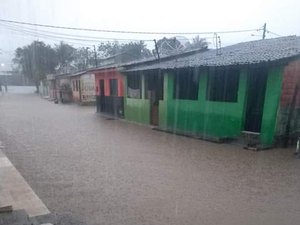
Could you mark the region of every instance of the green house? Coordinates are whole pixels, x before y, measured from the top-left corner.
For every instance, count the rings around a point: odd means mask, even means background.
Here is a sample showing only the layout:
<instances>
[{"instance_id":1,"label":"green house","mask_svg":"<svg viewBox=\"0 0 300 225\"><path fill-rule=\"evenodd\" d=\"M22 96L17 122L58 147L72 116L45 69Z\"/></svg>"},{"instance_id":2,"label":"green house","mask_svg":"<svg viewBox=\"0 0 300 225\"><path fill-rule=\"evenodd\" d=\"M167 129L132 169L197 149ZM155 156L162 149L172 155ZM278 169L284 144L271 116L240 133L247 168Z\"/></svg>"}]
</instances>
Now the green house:
<instances>
[{"instance_id":1,"label":"green house","mask_svg":"<svg viewBox=\"0 0 300 225\"><path fill-rule=\"evenodd\" d=\"M185 54L169 57L164 59L132 64L125 66L122 71L125 76L124 112L126 120L156 126L160 129L172 132L185 134L208 139L221 140L237 139L243 136L247 138L249 146L269 147L273 145L279 140L296 135L300 127L300 94L298 90L300 83L300 38L295 36L255 41L241 43L216 50L209 50L202 52L195 52L189 55Z\"/></svg>"}]
</instances>

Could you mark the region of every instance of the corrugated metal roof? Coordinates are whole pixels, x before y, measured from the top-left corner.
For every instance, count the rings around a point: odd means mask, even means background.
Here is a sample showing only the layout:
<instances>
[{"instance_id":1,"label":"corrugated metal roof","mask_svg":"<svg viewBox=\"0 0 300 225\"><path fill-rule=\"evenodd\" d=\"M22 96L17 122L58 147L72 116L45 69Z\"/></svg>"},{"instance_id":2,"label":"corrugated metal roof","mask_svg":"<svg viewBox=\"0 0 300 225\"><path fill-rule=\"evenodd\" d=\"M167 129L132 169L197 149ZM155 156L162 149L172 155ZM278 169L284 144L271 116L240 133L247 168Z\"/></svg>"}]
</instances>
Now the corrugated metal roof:
<instances>
[{"instance_id":1,"label":"corrugated metal roof","mask_svg":"<svg viewBox=\"0 0 300 225\"><path fill-rule=\"evenodd\" d=\"M293 36L261 40L241 43L225 47L221 49L221 54L217 55L217 50L210 50L203 52L199 52L189 56L179 57L176 59L167 60L159 63L157 61L150 64L141 64L128 66L125 70L125 72L156 69L166 69L190 67L195 67L226 66L254 64L281 60L300 55L300 37Z\"/></svg>"}]
</instances>

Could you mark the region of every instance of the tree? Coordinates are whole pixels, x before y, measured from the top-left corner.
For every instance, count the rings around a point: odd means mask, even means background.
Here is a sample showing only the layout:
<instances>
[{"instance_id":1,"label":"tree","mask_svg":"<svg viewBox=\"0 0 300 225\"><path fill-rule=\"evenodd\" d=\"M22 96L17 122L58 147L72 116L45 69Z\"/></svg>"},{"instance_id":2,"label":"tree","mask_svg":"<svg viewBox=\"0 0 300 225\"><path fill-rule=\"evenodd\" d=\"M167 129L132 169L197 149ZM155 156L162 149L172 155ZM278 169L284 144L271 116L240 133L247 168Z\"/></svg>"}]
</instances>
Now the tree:
<instances>
[{"instance_id":1,"label":"tree","mask_svg":"<svg viewBox=\"0 0 300 225\"><path fill-rule=\"evenodd\" d=\"M98 47L98 56L99 54L101 58L106 58L112 56L116 56L116 61L121 62L126 62L134 60L137 60L145 58L152 56L152 52L148 49L143 41L126 43L127 44L120 44L120 43L116 41L117 42L113 42L101 43Z\"/></svg>"},{"instance_id":2,"label":"tree","mask_svg":"<svg viewBox=\"0 0 300 225\"><path fill-rule=\"evenodd\" d=\"M157 47L160 54L161 55L168 55L175 54L184 50L185 49L184 45L182 45L180 41L175 38L167 38L165 37L157 41Z\"/></svg>"},{"instance_id":3,"label":"tree","mask_svg":"<svg viewBox=\"0 0 300 225\"><path fill-rule=\"evenodd\" d=\"M187 46L188 49L207 49L208 47L208 43L205 38L200 38L198 34L197 36L194 37L192 41L192 43L188 43Z\"/></svg>"},{"instance_id":4,"label":"tree","mask_svg":"<svg viewBox=\"0 0 300 225\"><path fill-rule=\"evenodd\" d=\"M29 45L22 47L17 48L15 52L15 56L13 60L17 67L24 75L35 83L38 93L39 91L39 82L45 78L46 74L53 73L57 64L56 53L53 48L49 45L47 45L43 42L39 41L34 41Z\"/></svg>"},{"instance_id":5,"label":"tree","mask_svg":"<svg viewBox=\"0 0 300 225\"><path fill-rule=\"evenodd\" d=\"M56 53L56 58L58 65L57 72L62 73L70 72L72 65L73 60L74 62L76 52L76 48L75 48L68 44L61 41L60 44L56 45L55 45L54 49Z\"/></svg>"},{"instance_id":6,"label":"tree","mask_svg":"<svg viewBox=\"0 0 300 225\"><path fill-rule=\"evenodd\" d=\"M157 45L160 55L168 55L177 54L181 52L196 49L207 49L208 47L208 43L205 38L200 38L199 36L195 36L192 40L192 42L188 41L188 39L184 37L180 37L168 38L165 37L157 41Z\"/></svg>"},{"instance_id":7,"label":"tree","mask_svg":"<svg viewBox=\"0 0 300 225\"><path fill-rule=\"evenodd\" d=\"M87 48L83 47L76 49L76 50L74 58L74 66L76 66L77 70L83 70L95 65L94 53L90 48L86 47Z\"/></svg>"},{"instance_id":8,"label":"tree","mask_svg":"<svg viewBox=\"0 0 300 225\"><path fill-rule=\"evenodd\" d=\"M113 42L110 42L102 43L98 45L98 53L101 58L105 58L116 55L120 53L121 53L122 49L122 45L117 41Z\"/></svg>"}]
</instances>

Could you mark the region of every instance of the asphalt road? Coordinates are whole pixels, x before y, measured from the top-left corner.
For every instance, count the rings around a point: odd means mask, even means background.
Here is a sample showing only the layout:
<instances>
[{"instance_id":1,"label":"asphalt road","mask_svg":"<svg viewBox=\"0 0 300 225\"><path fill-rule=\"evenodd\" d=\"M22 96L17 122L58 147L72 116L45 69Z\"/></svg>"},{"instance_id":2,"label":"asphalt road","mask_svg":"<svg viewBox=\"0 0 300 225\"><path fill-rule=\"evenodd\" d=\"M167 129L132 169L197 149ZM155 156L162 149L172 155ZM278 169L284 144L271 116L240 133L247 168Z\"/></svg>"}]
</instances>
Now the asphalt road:
<instances>
[{"instance_id":1,"label":"asphalt road","mask_svg":"<svg viewBox=\"0 0 300 225\"><path fill-rule=\"evenodd\" d=\"M117 120L108 120L96 114L94 107L82 107L75 105L56 105L33 94L11 95L0 96L0 139L6 147L3 151L50 210L55 213L70 213L89 224L132 225L177 225L221 224L228 225L250 225L254 224L275 225L298 225L300 220L300 160L294 159L292 149L277 149L261 152L244 151L241 146L213 143L169 134L152 130L148 127Z\"/></svg>"}]
</instances>

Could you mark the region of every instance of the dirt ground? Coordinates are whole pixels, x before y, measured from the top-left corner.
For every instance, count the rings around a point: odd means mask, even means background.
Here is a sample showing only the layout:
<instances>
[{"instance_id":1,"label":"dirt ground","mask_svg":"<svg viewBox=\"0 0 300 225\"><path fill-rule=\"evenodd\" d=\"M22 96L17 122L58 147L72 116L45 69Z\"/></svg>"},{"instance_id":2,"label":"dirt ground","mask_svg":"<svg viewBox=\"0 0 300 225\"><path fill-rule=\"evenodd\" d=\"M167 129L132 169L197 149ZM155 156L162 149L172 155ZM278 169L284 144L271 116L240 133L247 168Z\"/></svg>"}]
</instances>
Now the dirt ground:
<instances>
[{"instance_id":1,"label":"dirt ground","mask_svg":"<svg viewBox=\"0 0 300 225\"><path fill-rule=\"evenodd\" d=\"M94 107L82 107L75 105L56 105L33 94L9 94L0 97L0 139L5 146L3 150L8 157L48 208L51 212L67 212L78 216L87 223L94 225L98 224L121 225L165 225L169 224L188 225L253 225L261 224L268 225L298 225L300 221L300 160L293 157L293 149L275 149L259 152L245 151L241 146L226 144L217 144L155 131L148 127L117 120L108 120L96 114Z\"/></svg>"}]
</instances>

